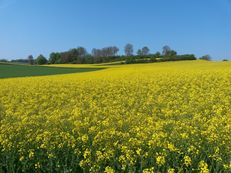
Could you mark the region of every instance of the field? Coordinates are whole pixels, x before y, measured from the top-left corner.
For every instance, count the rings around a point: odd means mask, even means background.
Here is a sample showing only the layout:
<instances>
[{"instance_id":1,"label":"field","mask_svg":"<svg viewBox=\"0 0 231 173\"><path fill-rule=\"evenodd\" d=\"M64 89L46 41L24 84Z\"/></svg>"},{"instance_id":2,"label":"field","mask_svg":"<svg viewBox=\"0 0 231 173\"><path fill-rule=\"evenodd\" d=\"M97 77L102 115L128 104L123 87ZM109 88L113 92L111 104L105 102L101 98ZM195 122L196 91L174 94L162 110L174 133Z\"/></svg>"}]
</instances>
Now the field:
<instances>
[{"instance_id":1,"label":"field","mask_svg":"<svg viewBox=\"0 0 231 173\"><path fill-rule=\"evenodd\" d=\"M52 75L57 74L76 73L87 72L92 71L99 70L99 68L77 68L61 68L45 66L36 66L22 65L10 64L6 64L0 63L0 78L20 77L31 76L37 76Z\"/></svg>"},{"instance_id":2,"label":"field","mask_svg":"<svg viewBox=\"0 0 231 173\"><path fill-rule=\"evenodd\" d=\"M131 172L143 173L164 172L170 173L177 172L198 172L202 173L215 172L231 172L231 62L183 61L181 62L172 62L148 64L124 65L114 65L102 70L91 72L35 77L0 79L0 171L5 172L102 172L108 173ZM75 67L75 65L62 65L66 67Z\"/></svg>"}]
</instances>

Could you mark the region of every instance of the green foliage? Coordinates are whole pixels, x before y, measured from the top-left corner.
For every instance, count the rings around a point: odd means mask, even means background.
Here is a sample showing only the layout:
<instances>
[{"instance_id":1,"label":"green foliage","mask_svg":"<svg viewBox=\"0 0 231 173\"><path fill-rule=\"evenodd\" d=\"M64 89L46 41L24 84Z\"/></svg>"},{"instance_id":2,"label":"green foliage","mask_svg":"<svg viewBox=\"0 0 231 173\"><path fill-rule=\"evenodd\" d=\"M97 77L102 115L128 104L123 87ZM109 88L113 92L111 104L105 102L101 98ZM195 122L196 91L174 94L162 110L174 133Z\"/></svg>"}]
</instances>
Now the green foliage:
<instances>
[{"instance_id":1,"label":"green foliage","mask_svg":"<svg viewBox=\"0 0 231 173\"><path fill-rule=\"evenodd\" d=\"M47 64L48 61L47 60L43 55L39 55L36 60L36 64L41 65Z\"/></svg>"},{"instance_id":2,"label":"green foliage","mask_svg":"<svg viewBox=\"0 0 231 173\"><path fill-rule=\"evenodd\" d=\"M61 58L60 53L54 53L54 52L50 54L49 63L52 64L57 64L61 63L60 60L60 56Z\"/></svg>"},{"instance_id":3,"label":"green foliage","mask_svg":"<svg viewBox=\"0 0 231 173\"><path fill-rule=\"evenodd\" d=\"M10 63L14 63L23 64L28 64L29 63L28 59L13 59L15 60L11 60Z\"/></svg>"},{"instance_id":4,"label":"green foliage","mask_svg":"<svg viewBox=\"0 0 231 173\"><path fill-rule=\"evenodd\" d=\"M5 59L0 59L0 63L1 62L5 63L9 61Z\"/></svg>"},{"instance_id":5,"label":"green foliage","mask_svg":"<svg viewBox=\"0 0 231 173\"><path fill-rule=\"evenodd\" d=\"M125 63L128 64L143 63L160 62L172 61L189 60L196 60L196 58L193 54L179 55L172 56L166 57L161 56L159 55L161 54L157 53L153 55L144 56L140 56L136 55L138 56L127 57Z\"/></svg>"},{"instance_id":6,"label":"green foliage","mask_svg":"<svg viewBox=\"0 0 231 173\"><path fill-rule=\"evenodd\" d=\"M140 49L138 49L137 54L138 56L142 56L142 50Z\"/></svg>"},{"instance_id":7,"label":"green foliage","mask_svg":"<svg viewBox=\"0 0 231 173\"><path fill-rule=\"evenodd\" d=\"M135 59L136 61L135 57L130 56L128 57L127 58L125 62L127 64L131 64L135 63Z\"/></svg>"},{"instance_id":8,"label":"green foliage","mask_svg":"<svg viewBox=\"0 0 231 173\"><path fill-rule=\"evenodd\" d=\"M142 55L146 56L150 54L149 53L150 49L146 46L142 48Z\"/></svg>"},{"instance_id":9,"label":"green foliage","mask_svg":"<svg viewBox=\"0 0 231 173\"><path fill-rule=\"evenodd\" d=\"M28 61L30 65L33 65L34 63L34 59L32 55L29 55L28 57Z\"/></svg>"},{"instance_id":10,"label":"green foliage","mask_svg":"<svg viewBox=\"0 0 231 173\"><path fill-rule=\"evenodd\" d=\"M189 60L194 60L197 58L193 55L177 55L177 52L173 50L168 46L164 46L163 49L162 56L160 52L156 52L155 54L150 54L150 49L146 46L141 49L138 49L137 54L138 55L133 55L133 45L131 44L127 44L124 49L125 55L126 56L116 55L119 49L115 46L107 47L100 49L94 49L92 50L92 54L88 54L85 48L81 47L75 48L68 51L62 52L54 52L50 54L49 63L52 64L64 64L68 63L77 64L90 64L107 63L119 61L125 61L126 64L140 63L161 62L168 61Z\"/></svg>"},{"instance_id":11,"label":"green foliage","mask_svg":"<svg viewBox=\"0 0 231 173\"><path fill-rule=\"evenodd\" d=\"M201 57L198 59L210 61L212 59L210 55L205 55Z\"/></svg>"}]
</instances>

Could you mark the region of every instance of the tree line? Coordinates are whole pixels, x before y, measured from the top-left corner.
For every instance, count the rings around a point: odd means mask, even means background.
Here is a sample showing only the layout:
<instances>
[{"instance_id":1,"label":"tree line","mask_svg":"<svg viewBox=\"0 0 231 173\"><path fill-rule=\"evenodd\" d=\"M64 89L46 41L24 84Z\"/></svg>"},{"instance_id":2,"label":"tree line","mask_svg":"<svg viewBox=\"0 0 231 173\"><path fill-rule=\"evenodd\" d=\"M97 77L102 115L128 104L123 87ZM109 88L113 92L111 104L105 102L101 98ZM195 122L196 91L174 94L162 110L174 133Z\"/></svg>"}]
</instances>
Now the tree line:
<instances>
[{"instance_id":1,"label":"tree line","mask_svg":"<svg viewBox=\"0 0 231 173\"><path fill-rule=\"evenodd\" d=\"M76 64L87 64L106 63L120 61L127 64L134 63L139 63L160 62L167 61L190 60L196 60L197 58L192 54L178 55L176 51L172 49L167 45L162 48L162 52L151 53L149 47L145 46L137 50L134 54L134 48L132 44L129 43L124 46L124 55L118 55L119 48L115 46L106 47L99 49L93 48L90 54L84 47L79 47L71 49L67 51L61 52L54 52L50 53L49 58L47 58L41 54L36 59L30 54L27 59L22 59L12 60L11 62L29 63L30 65L36 64L40 65L45 64L65 64L69 63ZM211 58L208 54L198 59L211 60Z\"/></svg>"}]
</instances>

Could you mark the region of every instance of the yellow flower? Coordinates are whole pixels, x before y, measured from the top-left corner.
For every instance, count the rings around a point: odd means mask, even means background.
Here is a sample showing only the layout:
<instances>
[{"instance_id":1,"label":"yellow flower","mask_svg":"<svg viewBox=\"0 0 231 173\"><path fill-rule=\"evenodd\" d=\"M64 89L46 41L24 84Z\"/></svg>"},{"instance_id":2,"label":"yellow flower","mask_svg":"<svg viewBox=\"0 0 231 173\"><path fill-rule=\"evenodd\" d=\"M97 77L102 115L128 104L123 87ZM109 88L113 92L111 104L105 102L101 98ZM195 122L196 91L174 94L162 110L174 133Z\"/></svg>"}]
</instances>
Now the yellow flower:
<instances>
[{"instance_id":1,"label":"yellow flower","mask_svg":"<svg viewBox=\"0 0 231 173\"><path fill-rule=\"evenodd\" d=\"M108 165L105 169L104 173L115 173L115 171L109 166Z\"/></svg>"},{"instance_id":2,"label":"yellow flower","mask_svg":"<svg viewBox=\"0 0 231 173\"><path fill-rule=\"evenodd\" d=\"M162 165L164 165L166 161L165 162L165 157L163 156L157 156L156 159L156 163L161 166Z\"/></svg>"},{"instance_id":3,"label":"yellow flower","mask_svg":"<svg viewBox=\"0 0 231 173\"><path fill-rule=\"evenodd\" d=\"M198 171L199 169L200 173L209 173L208 164L204 161L203 160L199 162Z\"/></svg>"},{"instance_id":4,"label":"yellow flower","mask_svg":"<svg viewBox=\"0 0 231 173\"><path fill-rule=\"evenodd\" d=\"M231 163L229 164L225 164L223 165L226 170L231 169Z\"/></svg>"},{"instance_id":5,"label":"yellow flower","mask_svg":"<svg viewBox=\"0 0 231 173\"><path fill-rule=\"evenodd\" d=\"M50 153L48 154L48 158L54 158L55 157L54 154Z\"/></svg>"},{"instance_id":6,"label":"yellow flower","mask_svg":"<svg viewBox=\"0 0 231 173\"><path fill-rule=\"evenodd\" d=\"M87 73L82 73L48 76L5 79L0 79L0 160L7 159L8 167L17 168L25 168L25 170L11 170L11 172L24 172L41 167L37 172L48 172L42 168L42 163L56 165L57 169L52 172L63 170L71 171L75 169L66 164L65 160L74 162L73 166L80 167L86 172L130 172L144 168L143 172L151 172L155 169L147 167L152 163L158 166L159 170L165 170L169 173L174 172L174 168L169 168L169 164L178 165L183 165L183 169L188 170L198 164L194 171L203 173L208 172L210 167L221 165L220 172L230 172L231 167L229 157L231 153L230 147L231 135L230 99L231 73L231 62L180 61L180 62L107 66L104 70ZM203 148L207 148L207 155L212 162L210 164L196 159L204 157ZM81 67L98 68L94 65L59 65L57 66L77 68ZM18 162L12 162L18 158Z\"/></svg>"},{"instance_id":7,"label":"yellow flower","mask_svg":"<svg viewBox=\"0 0 231 173\"><path fill-rule=\"evenodd\" d=\"M88 136L87 135L83 135L82 137L82 141L86 143L88 140Z\"/></svg>"},{"instance_id":8,"label":"yellow flower","mask_svg":"<svg viewBox=\"0 0 231 173\"><path fill-rule=\"evenodd\" d=\"M24 156L22 156L18 159L21 161L23 161L24 160Z\"/></svg>"},{"instance_id":9,"label":"yellow flower","mask_svg":"<svg viewBox=\"0 0 231 173\"><path fill-rule=\"evenodd\" d=\"M173 145L175 144L169 143L168 142L167 148L171 151L176 151L177 150L175 146Z\"/></svg>"},{"instance_id":10,"label":"yellow flower","mask_svg":"<svg viewBox=\"0 0 231 173\"><path fill-rule=\"evenodd\" d=\"M169 168L167 172L168 173L175 173L175 169L173 168Z\"/></svg>"},{"instance_id":11,"label":"yellow flower","mask_svg":"<svg viewBox=\"0 0 231 173\"><path fill-rule=\"evenodd\" d=\"M38 162L34 165L35 169L40 169L41 167L40 163Z\"/></svg>"},{"instance_id":12,"label":"yellow flower","mask_svg":"<svg viewBox=\"0 0 231 173\"><path fill-rule=\"evenodd\" d=\"M136 150L137 155L139 155L140 157L141 153L142 150L140 148Z\"/></svg>"},{"instance_id":13,"label":"yellow flower","mask_svg":"<svg viewBox=\"0 0 231 173\"><path fill-rule=\"evenodd\" d=\"M190 157L188 156L184 156L184 165L189 166L192 164L192 161Z\"/></svg>"},{"instance_id":14,"label":"yellow flower","mask_svg":"<svg viewBox=\"0 0 231 173\"><path fill-rule=\"evenodd\" d=\"M88 149L87 148L84 152L84 155L83 155L85 159L89 157L91 155L91 151Z\"/></svg>"},{"instance_id":15,"label":"yellow flower","mask_svg":"<svg viewBox=\"0 0 231 173\"><path fill-rule=\"evenodd\" d=\"M99 162L103 160L104 160L104 156L101 151L96 151L97 161Z\"/></svg>"},{"instance_id":16,"label":"yellow flower","mask_svg":"<svg viewBox=\"0 0 231 173\"><path fill-rule=\"evenodd\" d=\"M34 156L34 152L35 151L31 150L29 152L29 157L31 160Z\"/></svg>"},{"instance_id":17,"label":"yellow flower","mask_svg":"<svg viewBox=\"0 0 231 173\"><path fill-rule=\"evenodd\" d=\"M142 171L142 173L154 173L154 167L150 168L147 168Z\"/></svg>"}]
</instances>

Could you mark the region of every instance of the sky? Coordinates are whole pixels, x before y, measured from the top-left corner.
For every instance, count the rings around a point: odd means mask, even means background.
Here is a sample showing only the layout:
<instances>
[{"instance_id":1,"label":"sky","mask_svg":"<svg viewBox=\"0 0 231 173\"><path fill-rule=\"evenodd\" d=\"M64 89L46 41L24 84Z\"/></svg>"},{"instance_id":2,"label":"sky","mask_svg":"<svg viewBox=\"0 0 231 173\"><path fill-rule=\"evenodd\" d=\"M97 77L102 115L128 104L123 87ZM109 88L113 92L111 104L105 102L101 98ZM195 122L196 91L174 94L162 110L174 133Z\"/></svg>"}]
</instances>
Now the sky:
<instances>
[{"instance_id":1,"label":"sky","mask_svg":"<svg viewBox=\"0 0 231 173\"><path fill-rule=\"evenodd\" d=\"M42 54L48 57L51 52L65 51L80 46L84 46L90 53L92 48L100 48L108 46L118 46L120 49L120 54L123 54L124 45L131 42L136 50L148 45L152 53L162 50L163 45L168 45L179 54L194 54L198 57L208 54L215 60L227 59L231 59L231 0L0 0L0 59L7 59L26 58L30 55L36 56Z\"/></svg>"}]
</instances>

